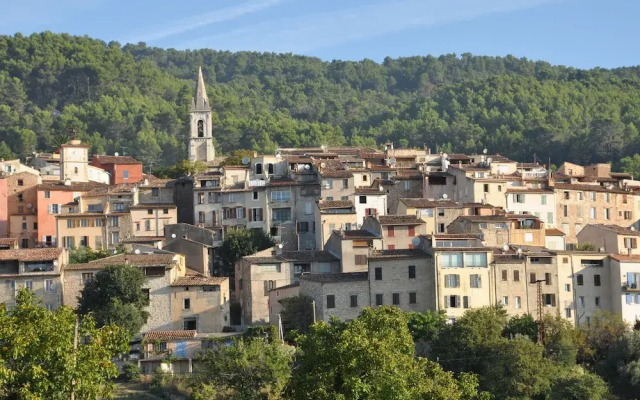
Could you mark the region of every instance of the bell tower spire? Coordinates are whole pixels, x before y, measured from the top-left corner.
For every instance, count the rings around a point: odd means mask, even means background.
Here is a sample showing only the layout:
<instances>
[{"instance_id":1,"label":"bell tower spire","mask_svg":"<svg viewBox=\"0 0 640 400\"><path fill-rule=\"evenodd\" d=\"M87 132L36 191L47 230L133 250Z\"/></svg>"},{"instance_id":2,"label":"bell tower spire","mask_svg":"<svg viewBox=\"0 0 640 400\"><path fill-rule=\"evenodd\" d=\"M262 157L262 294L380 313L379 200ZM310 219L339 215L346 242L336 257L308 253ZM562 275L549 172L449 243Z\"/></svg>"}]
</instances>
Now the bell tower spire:
<instances>
[{"instance_id":1,"label":"bell tower spire","mask_svg":"<svg viewBox=\"0 0 640 400\"><path fill-rule=\"evenodd\" d=\"M211 111L205 85L201 65L198 71L195 96L192 101L190 113L189 159L193 161L201 161L208 163L213 161L215 157L215 150L213 144Z\"/></svg>"}]
</instances>

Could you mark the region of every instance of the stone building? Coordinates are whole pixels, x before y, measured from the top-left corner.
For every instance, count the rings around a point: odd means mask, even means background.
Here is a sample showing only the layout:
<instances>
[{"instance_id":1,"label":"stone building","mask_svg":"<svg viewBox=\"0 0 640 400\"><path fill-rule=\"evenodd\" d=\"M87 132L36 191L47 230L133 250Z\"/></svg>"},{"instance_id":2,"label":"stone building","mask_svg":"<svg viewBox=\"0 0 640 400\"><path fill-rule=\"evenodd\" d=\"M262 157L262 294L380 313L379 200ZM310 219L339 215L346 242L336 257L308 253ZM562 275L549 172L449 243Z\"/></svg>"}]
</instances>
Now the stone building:
<instances>
[{"instance_id":1,"label":"stone building","mask_svg":"<svg viewBox=\"0 0 640 400\"><path fill-rule=\"evenodd\" d=\"M312 298L315 303L316 311L316 320L328 322L333 316L346 321L356 319L364 308L372 306L369 294L369 276L368 272L350 272L348 273L326 274L314 274L304 275L300 280L300 293Z\"/></svg>"},{"instance_id":2,"label":"stone building","mask_svg":"<svg viewBox=\"0 0 640 400\"><path fill-rule=\"evenodd\" d=\"M38 248L34 249L16 249L0 250L0 302L10 307L15 305L15 298L18 290L24 288L28 289L34 292L36 296L42 300L45 307L50 310L56 309L63 305L63 294L62 277L64 266L68 261L68 254L64 249L50 248Z\"/></svg>"},{"instance_id":3,"label":"stone building","mask_svg":"<svg viewBox=\"0 0 640 400\"><path fill-rule=\"evenodd\" d=\"M630 228L609 224L587 224L577 235L578 244L590 244L595 246L595 250L612 254L636 255L640 255L640 250L638 247L638 241L640 234L635 228Z\"/></svg>"},{"instance_id":4,"label":"stone building","mask_svg":"<svg viewBox=\"0 0 640 400\"><path fill-rule=\"evenodd\" d=\"M325 245L325 250L341 260L341 272L358 272L367 270L368 260L370 250L382 250L383 246L382 236L375 232L368 230L352 230L348 231L334 231Z\"/></svg>"},{"instance_id":5,"label":"stone building","mask_svg":"<svg viewBox=\"0 0 640 400\"><path fill-rule=\"evenodd\" d=\"M316 203L314 211L316 230L316 241L318 249L323 249L326 242L335 230L349 230L356 229L357 225L357 215L352 201L348 200L321 200Z\"/></svg>"},{"instance_id":6,"label":"stone building","mask_svg":"<svg viewBox=\"0 0 640 400\"><path fill-rule=\"evenodd\" d=\"M383 248L386 250L401 249L414 249L416 237L426 234L426 222L414 215L386 215L377 217L368 217L362 227L363 230L373 231L382 236L383 240Z\"/></svg>"},{"instance_id":7,"label":"stone building","mask_svg":"<svg viewBox=\"0 0 640 400\"><path fill-rule=\"evenodd\" d=\"M6 199L4 203L0 204L0 208L3 208L7 215L5 221L8 221L8 236L14 238L18 238L20 248L32 248L38 245L37 186L42 183L41 175L28 172L20 172L8 176L1 180L6 183L6 189L5 193Z\"/></svg>"}]
</instances>

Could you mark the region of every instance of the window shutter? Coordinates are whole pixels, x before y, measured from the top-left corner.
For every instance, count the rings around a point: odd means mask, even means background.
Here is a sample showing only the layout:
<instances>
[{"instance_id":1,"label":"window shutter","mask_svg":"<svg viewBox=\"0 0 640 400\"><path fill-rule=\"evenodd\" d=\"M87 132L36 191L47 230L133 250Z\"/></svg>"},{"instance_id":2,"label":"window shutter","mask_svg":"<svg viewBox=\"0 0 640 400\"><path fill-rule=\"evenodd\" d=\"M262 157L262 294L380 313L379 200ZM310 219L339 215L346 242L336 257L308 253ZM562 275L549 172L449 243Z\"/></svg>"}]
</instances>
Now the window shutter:
<instances>
[{"instance_id":1,"label":"window shutter","mask_svg":"<svg viewBox=\"0 0 640 400\"><path fill-rule=\"evenodd\" d=\"M556 305L556 301L555 296L553 293L551 297L552 302L552 306L555 307Z\"/></svg>"},{"instance_id":2,"label":"window shutter","mask_svg":"<svg viewBox=\"0 0 640 400\"><path fill-rule=\"evenodd\" d=\"M246 218L247 218L247 209L245 206L243 209L243 217Z\"/></svg>"},{"instance_id":3,"label":"window shutter","mask_svg":"<svg viewBox=\"0 0 640 400\"><path fill-rule=\"evenodd\" d=\"M249 213L248 218L249 222L252 222L253 220L253 211L256 209L251 209Z\"/></svg>"},{"instance_id":4,"label":"window shutter","mask_svg":"<svg viewBox=\"0 0 640 400\"><path fill-rule=\"evenodd\" d=\"M631 243L631 247L633 248L637 248L637 238L632 238Z\"/></svg>"},{"instance_id":5,"label":"window shutter","mask_svg":"<svg viewBox=\"0 0 640 400\"><path fill-rule=\"evenodd\" d=\"M463 308L469 308L469 298L468 296L464 296L463 299Z\"/></svg>"},{"instance_id":6,"label":"window shutter","mask_svg":"<svg viewBox=\"0 0 640 400\"><path fill-rule=\"evenodd\" d=\"M445 308L449 308L449 296L444 296L444 304Z\"/></svg>"},{"instance_id":7,"label":"window shutter","mask_svg":"<svg viewBox=\"0 0 640 400\"><path fill-rule=\"evenodd\" d=\"M445 288L449 288L449 276L447 276L449 275L445 276Z\"/></svg>"},{"instance_id":8,"label":"window shutter","mask_svg":"<svg viewBox=\"0 0 640 400\"><path fill-rule=\"evenodd\" d=\"M455 296L456 300L456 307L460 307L460 296L458 295Z\"/></svg>"}]
</instances>

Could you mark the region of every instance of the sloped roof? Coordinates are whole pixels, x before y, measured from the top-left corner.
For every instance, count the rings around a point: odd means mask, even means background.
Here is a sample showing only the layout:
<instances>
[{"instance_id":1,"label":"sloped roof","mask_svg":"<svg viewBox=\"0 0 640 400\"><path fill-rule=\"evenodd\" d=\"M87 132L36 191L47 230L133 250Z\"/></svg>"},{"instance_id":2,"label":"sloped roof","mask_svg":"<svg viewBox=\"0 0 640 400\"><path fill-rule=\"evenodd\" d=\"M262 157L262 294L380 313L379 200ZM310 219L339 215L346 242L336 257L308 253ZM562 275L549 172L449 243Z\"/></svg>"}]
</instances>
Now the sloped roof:
<instances>
[{"instance_id":1,"label":"sloped roof","mask_svg":"<svg viewBox=\"0 0 640 400\"><path fill-rule=\"evenodd\" d=\"M345 239L372 238L379 238L379 236L372 232L367 230L357 229L359 230L354 230L342 231L343 235Z\"/></svg>"},{"instance_id":2,"label":"sloped roof","mask_svg":"<svg viewBox=\"0 0 640 400\"><path fill-rule=\"evenodd\" d=\"M416 215L385 215L378 217L381 225L419 225L424 223L423 219L419 219Z\"/></svg>"},{"instance_id":3,"label":"sloped roof","mask_svg":"<svg viewBox=\"0 0 640 400\"><path fill-rule=\"evenodd\" d=\"M202 275L189 275L185 276L179 277L170 285L175 287L182 286L217 286L222 284L230 278L223 277L209 277Z\"/></svg>"},{"instance_id":4,"label":"sloped roof","mask_svg":"<svg viewBox=\"0 0 640 400\"><path fill-rule=\"evenodd\" d=\"M0 250L0 261L18 260L24 262L57 260L63 251L63 248L34 248L32 249L14 249Z\"/></svg>"},{"instance_id":5,"label":"sloped roof","mask_svg":"<svg viewBox=\"0 0 640 400\"><path fill-rule=\"evenodd\" d=\"M167 267L173 265L175 254L171 253L160 253L158 254L119 254L101 259L92 261L87 263L75 264L67 265L65 269L69 270L92 269L103 269L110 265L130 264L130 265L142 267L149 266L162 266Z\"/></svg>"},{"instance_id":6,"label":"sloped roof","mask_svg":"<svg viewBox=\"0 0 640 400\"><path fill-rule=\"evenodd\" d=\"M170 331L150 331L146 332L144 336L144 340L148 341L163 340L171 340L186 339L195 338L198 333L194 330L176 330Z\"/></svg>"},{"instance_id":7,"label":"sloped roof","mask_svg":"<svg viewBox=\"0 0 640 400\"><path fill-rule=\"evenodd\" d=\"M354 281L368 281L368 272L353 272L351 273L346 273L324 274L306 274L301 276L300 279L310 281L324 283L353 282Z\"/></svg>"},{"instance_id":8,"label":"sloped roof","mask_svg":"<svg viewBox=\"0 0 640 400\"><path fill-rule=\"evenodd\" d=\"M350 208L354 207L353 202L348 200L324 200L319 202L319 208L322 209L343 208Z\"/></svg>"},{"instance_id":9,"label":"sloped roof","mask_svg":"<svg viewBox=\"0 0 640 400\"><path fill-rule=\"evenodd\" d=\"M628 192L619 188L613 188L609 189L599 185L591 184L582 184L560 183L555 182L555 189L566 190L592 191L599 192L606 192L613 193L628 194Z\"/></svg>"},{"instance_id":10,"label":"sloped roof","mask_svg":"<svg viewBox=\"0 0 640 400\"><path fill-rule=\"evenodd\" d=\"M95 155L92 157L102 164L118 164L122 165L127 164L143 164L130 156L121 156L99 155Z\"/></svg>"},{"instance_id":11,"label":"sloped roof","mask_svg":"<svg viewBox=\"0 0 640 400\"><path fill-rule=\"evenodd\" d=\"M552 228L548 229L545 229L545 232L546 236L565 236L565 233L562 231L556 228Z\"/></svg>"},{"instance_id":12,"label":"sloped roof","mask_svg":"<svg viewBox=\"0 0 640 400\"><path fill-rule=\"evenodd\" d=\"M398 200L406 205L404 206L415 208L437 208L435 207L444 208L462 208L462 204L449 200L431 200L423 198L402 198Z\"/></svg>"},{"instance_id":13,"label":"sloped roof","mask_svg":"<svg viewBox=\"0 0 640 400\"><path fill-rule=\"evenodd\" d=\"M395 259L417 258L430 257L427 253L419 249L393 249L391 250L380 250L369 256L369 260Z\"/></svg>"},{"instance_id":14,"label":"sloped roof","mask_svg":"<svg viewBox=\"0 0 640 400\"><path fill-rule=\"evenodd\" d=\"M623 227L618 225L608 224L588 224L585 228L590 225L598 228L614 232L618 234L633 236L640 236L640 231L630 229L629 227Z\"/></svg>"}]
</instances>

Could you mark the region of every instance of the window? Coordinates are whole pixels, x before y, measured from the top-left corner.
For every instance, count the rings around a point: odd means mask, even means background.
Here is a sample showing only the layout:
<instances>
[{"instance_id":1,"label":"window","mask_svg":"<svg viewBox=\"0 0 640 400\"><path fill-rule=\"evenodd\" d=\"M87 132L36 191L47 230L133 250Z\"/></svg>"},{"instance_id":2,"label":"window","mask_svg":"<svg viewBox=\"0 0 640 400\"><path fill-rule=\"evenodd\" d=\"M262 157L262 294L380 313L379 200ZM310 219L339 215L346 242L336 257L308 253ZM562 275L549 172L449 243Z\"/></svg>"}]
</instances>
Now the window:
<instances>
[{"instance_id":1,"label":"window","mask_svg":"<svg viewBox=\"0 0 640 400\"><path fill-rule=\"evenodd\" d=\"M44 191L44 197L45 199L49 199L50 197L50 191Z\"/></svg>"},{"instance_id":2,"label":"window","mask_svg":"<svg viewBox=\"0 0 640 400\"><path fill-rule=\"evenodd\" d=\"M383 304L383 294L376 294L375 299L375 305L378 306L382 306Z\"/></svg>"},{"instance_id":3,"label":"window","mask_svg":"<svg viewBox=\"0 0 640 400\"><path fill-rule=\"evenodd\" d=\"M291 192L289 191L272 191L271 194L271 201L281 203L290 201L291 197Z\"/></svg>"},{"instance_id":4,"label":"window","mask_svg":"<svg viewBox=\"0 0 640 400\"><path fill-rule=\"evenodd\" d=\"M443 208L438 208L437 211L437 215L441 217L444 217L445 215L445 209Z\"/></svg>"},{"instance_id":5,"label":"window","mask_svg":"<svg viewBox=\"0 0 640 400\"><path fill-rule=\"evenodd\" d=\"M465 263L465 267L487 267L487 253L465 253L464 258Z\"/></svg>"},{"instance_id":6,"label":"window","mask_svg":"<svg viewBox=\"0 0 640 400\"><path fill-rule=\"evenodd\" d=\"M410 237L414 237L415 235L415 227L412 226L408 228L408 236Z\"/></svg>"},{"instance_id":7,"label":"window","mask_svg":"<svg viewBox=\"0 0 640 400\"><path fill-rule=\"evenodd\" d=\"M254 208L251 210L251 214L249 216L250 221L262 221L263 219L263 217L262 208Z\"/></svg>"},{"instance_id":8,"label":"window","mask_svg":"<svg viewBox=\"0 0 640 400\"><path fill-rule=\"evenodd\" d=\"M537 279L536 277L536 273L532 272L531 274L530 272L530 281L528 282L532 283L536 283Z\"/></svg>"},{"instance_id":9,"label":"window","mask_svg":"<svg viewBox=\"0 0 640 400\"><path fill-rule=\"evenodd\" d=\"M49 279L48 279L46 280L45 281L45 291L48 292L54 292L55 290L55 288L53 280Z\"/></svg>"},{"instance_id":10,"label":"window","mask_svg":"<svg viewBox=\"0 0 640 400\"><path fill-rule=\"evenodd\" d=\"M272 163L268 163L267 166L267 170L268 174L273 175L274 173L274 164Z\"/></svg>"},{"instance_id":11,"label":"window","mask_svg":"<svg viewBox=\"0 0 640 400\"><path fill-rule=\"evenodd\" d=\"M414 265L409 265L408 268L408 278L411 279L415 279L416 277L416 266Z\"/></svg>"},{"instance_id":12,"label":"window","mask_svg":"<svg viewBox=\"0 0 640 400\"><path fill-rule=\"evenodd\" d=\"M502 300L501 304L505 306L509 305L508 304L508 296L502 296Z\"/></svg>"},{"instance_id":13,"label":"window","mask_svg":"<svg viewBox=\"0 0 640 400\"><path fill-rule=\"evenodd\" d=\"M197 318L193 317L189 318L184 318L183 321L183 330L197 330Z\"/></svg>"},{"instance_id":14,"label":"window","mask_svg":"<svg viewBox=\"0 0 640 400\"><path fill-rule=\"evenodd\" d=\"M518 309L522 308L521 299L521 297L519 296L515 296L514 299L514 306L517 310Z\"/></svg>"},{"instance_id":15,"label":"window","mask_svg":"<svg viewBox=\"0 0 640 400\"><path fill-rule=\"evenodd\" d=\"M67 222L67 228L74 228L74 220L68 219Z\"/></svg>"},{"instance_id":16,"label":"window","mask_svg":"<svg viewBox=\"0 0 640 400\"><path fill-rule=\"evenodd\" d=\"M409 304L416 304L417 302L417 296L416 292L409 292Z\"/></svg>"},{"instance_id":17,"label":"window","mask_svg":"<svg viewBox=\"0 0 640 400\"><path fill-rule=\"evenodd\" d=\"M462 257L462 253L447 253L441 255L441 259L442 267L461 267L463 266Z\"/></svg>"},{"instance_id":18,"label":"window","mask_svg":"<svg viewBox=\"0 0 640 400\"><path fill-rule=\"evenodd\" d=\"M27 238L22 238L21 241L21 248L28 248L29 246L29 239ZM34 229L37 229L37 227L34 227Z\"/></svg>"},{"instance_id":19,"label":"window","mask_svg":"<svg viewBox=\"0 0 640 400\"><path fill-rule=\"evenodd\" d=\"M257 175L261 175L263 172L263 168L262 163L256 163L255 166L255 174Z\"/></svg>"},{"instance_id":20,"label":"window","mask_svg":"<svg viewBox=\"0 0 640 400\"><path fill-rule=\"evenodd\" d=\"M394 226L388 226L387 229L387 233L388 237L394 237L395 235L395 230Z\"/></svg>"},{"instance_id":21,"label":"window","mask_svg":"<svg viewBox=\"0 0 640 400\"><path fill-rule=\"evenodd\" d=\"M631 211L624 211L624 219L626 220L630 220L632 219L632 215Z\"/></svg>"},{"instance_id":22,"label":"window","mask_svg":"<svg viewBox=\"0 0 640 400\"><path fill-rule=\"evenodd\" d=\"M568 217L568 207L567 205L563 205L563 215L564 217Z\"/></svg>"},{"instance_id":23,"label":"window","mask_svg":"<svg viewBox=\"0 0 640 400\"><path fill-rule=\"evenodd\" d=\"M597 274L595 274L594 277L594 286L601 286L601 275Z\"/></svg>"},{"instance_id":24,"label":"window","mask_svg":"<svg viewBox=\"0 0 640 400\"><path fill-rule=\"evenodd\" d=\"M565 308L565 314L566 318L571 318L572 313L571 312L571 308Z\"/></svg>"},{"instance_id":25,"label":"window","mask_svg":"<svg viewBox=\"0 0 640 400\"><path fill-rule=\"evenodd\" d=\"M398 293L393 293L392 296L392 304L395 305L399 305L400 303L400 294Z\"/></svg>"},{"instance_id":26,"label":"window","mask_svg":"<svg viewBox=\"0 0 640 400\"><path fill-rule=\"evenodd\" d=\"M596 219L597 216L597 212L595 207L591 207L590 210L590 218L592 219Z\"/></svg>"},{"instance_id":27,"label":"window","mask_svg":"<svg viewBox=\"0 0 640 400\"><path fill-rule=\"evenodd\" d=\"M547 285L551 285L552 283L552 278L551 273L545 273L545 284Z\"/></svg>"},{"instance_id":28,"label":"window","mask_svg":"<svg viewBox=\"0 0 640 400\"><path fill-rule=\"evenodd\" d=\"M520 281L520 271L518 270L514 270L513 273L513 281L518 282Z\"/></svg>"},{"instance_id":29,"label":"window","mask_svg":"<svg viewBox=\"0 0 640 400\"><path fill-rule=\"evenodd\" d=\"M463 296L463 308L469 308L469 297L467 296Z\"/></svg>"},{"instance_id":30,"label":"window","mask_svg":"<svg viewBox=\"0 0 640 400\"><path fill-rule=\"evenodd\" d=\"M350 307L355 308L353 307L358 307L358 296L356 295L350 295Z\"/></svg>"},{"instance_id":31,"label":"window","mask_svg":"<svg viewBox=\"0 0 640 400\"><path fill-rule=\"evenodd\" d=\"M367 265L367 256L365 255L355 255L355 265Z\"/></svg>"},{"instance_id":32,"label":"window","mask_svg":"<svg viewBox=\"0 0 640 400\"><path fill-rule=\"evenodd\" d=\"M367 182L368 180L368 176L366 175L362 175L362 180L363 182Z\"/></svg>"},{"instance_id":33,"label":"window","mask_svg":"<svg viewBox=\"0 0 640 400\"><path fill-rule=\"evenodd\" d=\"M367 202L367 197L365 196L359 196L359 204L366 204Z\"/></svg>"},{"instance_id":34,"label":"window","mask_svg":"<svg viewBox=\"0 0 640 400\"><path fill-rule=\"evenodd\" d=\"M553 224L553 212L548 212L547 215L547 223L549 224Z\"/></svg>"},{"instance_id":35,"label":"window","mask_svg":"<svg viewBox=\"0 0 640 400\"><path fill-rule=\"evenodd\" d=\"M565 235L569 235L570 231L570 228L568 223L562 223L562 230Z\"/></svg>"},{"instance_id":36,"label":"window","mask_svg":"<svg viewBox=\"0 0 640 400\"><path fill-rule=\"evenodd\" d=\"M374 271L375 279L379 281L382 280L382 268L380 267L376 267Z\"/></svg>"},{"instance_id":37,"label":"window","mask_svg":"<svg viewBox=\"0 0 640 400\"><path fill-rule=\"evenodd\" d=\"M445 231L445 224L443 223L438 223L438 233L444 233Z\"/></svg>"},{"instance_id":38,"label":"window","mask_svg":"<svg viewBox=\"0 0 640 400\"><path fill-rule=\"evenodd\" d=\"M119 225L119 217L117 216L111 216L111 226L114 227L118 227Z\"/></svg>"},{"instance_id":39,"label":"window","mask_svg":"<svg viewBox=\"0 0 640 400\"><path fill-rule=\"evenodd\" d=\"M145 231L151 231L151 221L149 220L145 220Z\"/></svg>"},{"instance_id":40,"label":"window","mask_svg":"<svg viewBox=\"0 0 640 400\"><path fill-rule=\"evenodd\" d=\"M629 249L630 248L637 248L637 238L624 238L624 247Z\"/></svg>"},{"instance_id":41,"label":"window","mask_svg":"<svg viewBox=\"0 0 640 400\"><path fill-rule=\"evenodd\" d=\"M88 283L92 281L94 277L94 274L92 273L82 273L81 277L81 281L83 285Z\"/></svg>"},{"instance_id":42,"label":"window","mask_svg":"<svg viewBox=\"0 0 640 400\"><path fill-rule=\"evenodd\" d=\"M576 282L578 286L583 286L584 284L584 278L582 274L577 274L576 277Z\"/></svg>"},{"instance_id":43,"label":"window","mask_svg":"<svg viewBox=\"0 0 640 400\"><path fill-rule=\"evenodd\" d=\"M541 195L541 205L546 205L547 203L547 196L545 195Z\"/></svg>"},{"instance_id":44,"label":"window","mask_svg":"<svg viewBox=\"0 0 640 400\"><path fill-rule=\"evenodd\" d=\"M33 281L25 281L25 288L28 290L33 291Z\"/></svg>"},{"instance_id":45,"label":"window","mask_svg":"<svg viewBox=\"0 0 640 400\"><path fill-rule=\"evenodd\" d=\"M445 288L458 288L460 285L460 276L457 274L447 274L445 275L444 276Z\"/></svg>"},{"instance_id":46,"label":"window","mask_svg":"<svg viewBox=\"0 0 640 400\"><path fill-rule=\"evenodd\" d=\"M605 220L610 220L610 210L609 208L605 208L604 211L604 216Z\"/></svg>"},{"instance_id":47,"label":"window","mask_svg":"<svg viewBox=\"0 0 640 400\"><path fill-rule=\"evenodd\" d=\"M544 294L544 302L545 306L551 306L555 307L556 305L555 294Z\"/></svg>"},{"instance_id":48,"label":"window","mask_svg":"<svg viewBox=\"0 0 640 400\"><path fill-rule=\"evenodd\" d=\"M524 203L525 201L525 195L523 194L514 194L513 197L515 203Z\"/></svg>"},{"instance_id":49,"label":"window","mask_svg":"<svg viewBox=\"0 0 640 400\"><path fill-rule=\"evenodd\" d=\"M606 192L605 195L605 200L607 203L610 202L610 193Z\"/></svg>"},{"instance_id":50,"label":"window","mask_svg":"<svg viewBox=\"0 0 640 400\"><path fill-rule=\"evenodd\" d=\"M291 220L291 209L289 208L276 208L272 209L272 220L275 222L282 222Z\"/></svg>"},{"instance_id":51,"label":"window","mask_svg":"<svg viewBox=\"0 0 640 400\"><path fill-rule=\"evenodd\" d=\"M596 201L596 199L597 193L595 192L590 192L590 196L592 201Z\"/></svg>"},{"instance_id":52,"label":"window","mask_svg":"<svg viewBox=\"0 0 640 400\"><path fill-rule=\"evenodd\" d=\"M579 296L578 299L578 306L580 307L584 307L585 300L584 296Z\"/></svg>"},{"instance_id":53,"label":"window","mask_svg":"<svg viewBox=\"0 0 640 400\"><path fill-rule=\"evenodd\" d=\"M483 190L484 188L484 193L489 193L489 184L484 184Z\"/></svg>"},{"instance_id":54,"label":"window","mask_svg":"<svg viewBox=\"0 0 640 400\"><path fill-rule=\"evenodd\" d=\"M596 296L595 299L595 307L600 307L600 297Z\"/></svg>"},{"instance_id":55,"label":"window","mask_svg":"<svg viewBox=\"0 0 640 400\"><path fill-rule=\"evenodd\" d=\"M508 279L508 271L506 270L501 270L501 280L503 281L507 281Z\"/></svg>"},{"instance_id":56,"label":"window","mask_svg":"<svg viewBox=\"0 0 640 400\"><path fill-rule=\"evenodd\" d=\"M342 185L345 189L349 187L349 180L347 179L343 179L342 181L343 185Z\"/></svg>"},{"instance_id":57,"label":"window","mask_svg":"<svg viewBox=\"0 0 640 400\"><path fill-rule=\"evenodd\" d=\"M147 209L147 215L153 215L153 209Z\"/></svg>"},{"instance_id":58,"label":"window","mask_svg":"<svg viewBox=\"0 0 640 400\"><path fill-rule=\"evenodd\" d=\"M569 200L570 198L570 193L569 191L565 191L563 192L564 198L564 199Z\"/></svg>"},{"instance_id":59,"label":"window","mask_svg":"<svg viewBox=\"0 0 640 400\"><path fill-rule=\"evenodd\" d=\"M478 274L471 274L470 277L470 287L473 288L480 288L482 287L481 276Z\"/></svg>"},{"instance_id":60,"label":"window","mask_svg":"<svg viewBox=\"0 0 640 400\"><path fill-rule=\"evenodd\" d=\"M444 296L444 303L446 308L459 308L460 306L460 296L452 295L448 296Z\"/></svg>"},{"instance_id":61,"label":"window","mask_svg":"<svg viewBox=\"0 0 640 400\"><path fill-rule=\"evenodd\" d=\"M565 284L565 290L566 292L570 292L571 290L571 285L569 284Z\"/></svg>"},{"instance_id":62,"label":"window","mask_svg":"<svg viewBox=\"0 0 640 400\"><path fill-rule=\"evenodd\" d=\"M333 180L331 179L324 179L323 182L323 188L326 189L332 189L333 187Z\"/></svg>"},{"instance_id":63,"label":"window","mask_svg":"<svg viewBox=\"0 0 640 400\"><path fill-rule=\"evenodd\" d=\"M347 196L341 196L341 200L344 201L348 201L349 197Z\"/></svg>"},{"instance_id":64,"label":"window","mask_svg":"<svg viewBox=\"0 0 640 400\"><path fill-rule=\"evenodd\" d=\"M152 188L151 191L152 196L155 197L159 197L159 188Z\"/></svg>"},{"instance_id":65,"label":"window","mask_svg":"<svg viewBox=\"0 0 640 400\"><path fill-rule=\"evenodd\" d=\"M184 298L183 301L183 310L190 310L190 298Z\"/></svg>"},{"instance_id":66,"label":"window","mask_svg":"<svg viewBox=\"0 0 640 400\"><path fill-rule=\"evenodd\" d=\"M60 205L58 204L51 204L47 207L49 207L49 214L59 214L60 212Z\"/></svg>"},{"instance_id":67,"label":"window","mask_svg":"<svg viewBox=\"0 0 640 400\"><path fill-rule=\"evenodd\" d=\"M409 180L405 180L404 183L404 190L407 191L411 190L411 181Z\"/></svg>"}]
</instances>

